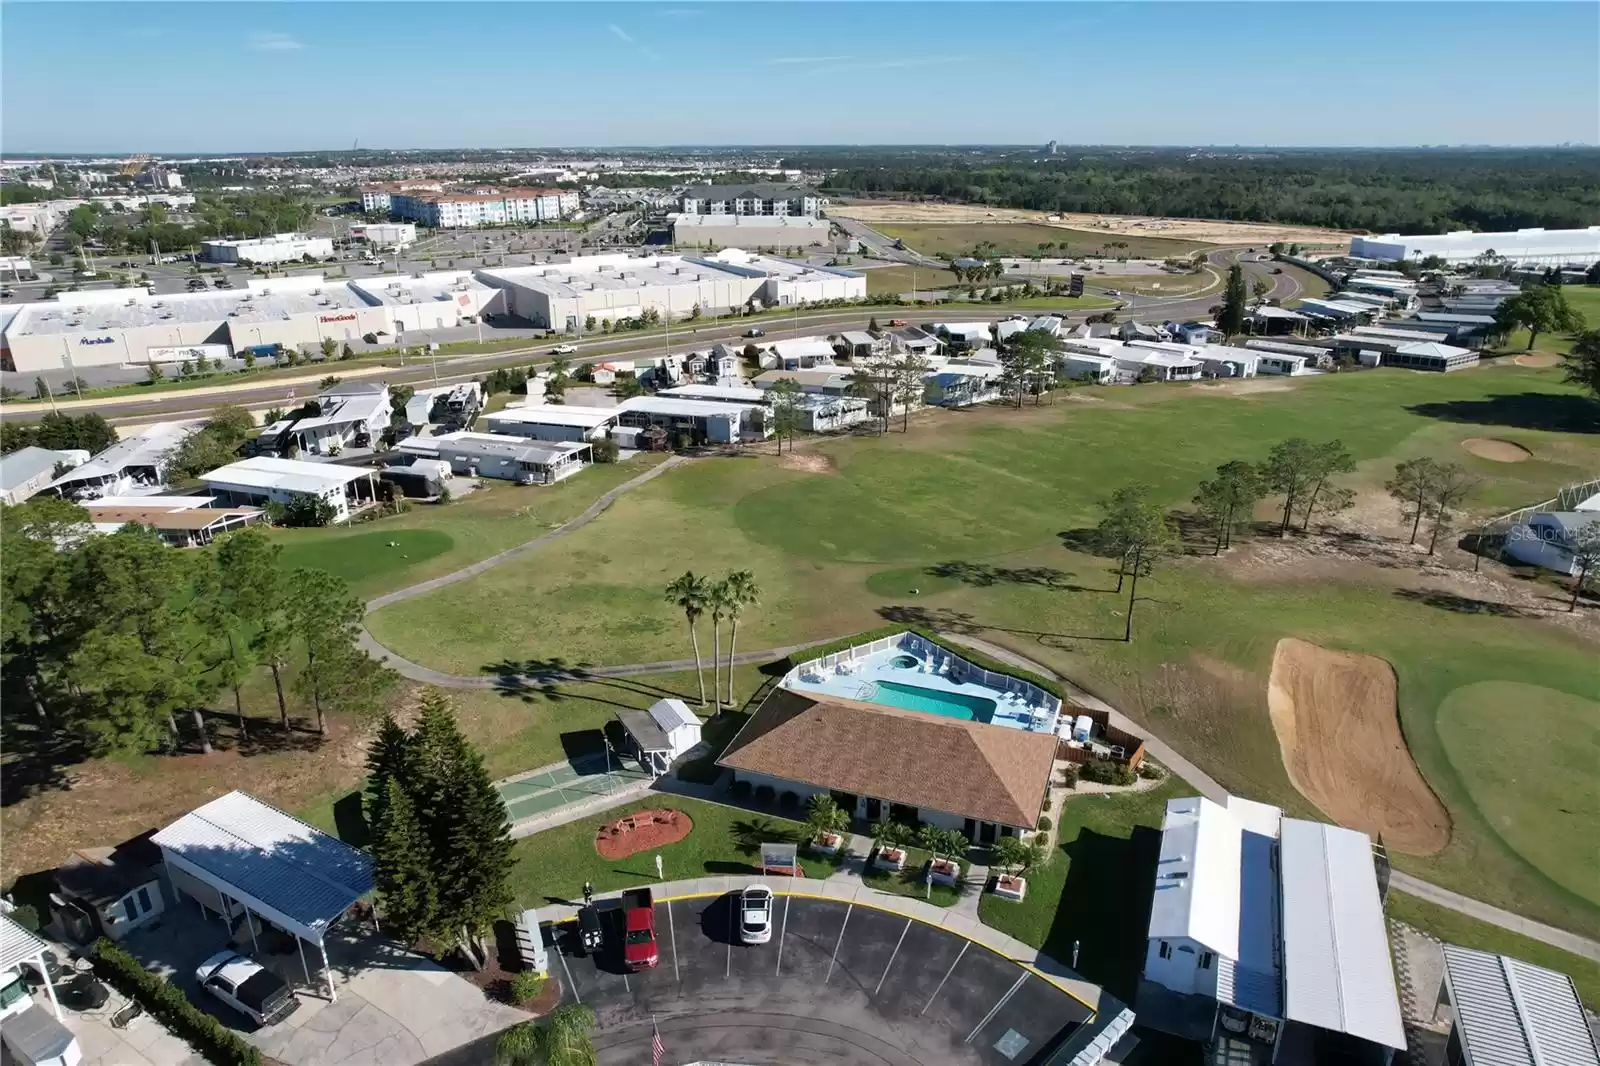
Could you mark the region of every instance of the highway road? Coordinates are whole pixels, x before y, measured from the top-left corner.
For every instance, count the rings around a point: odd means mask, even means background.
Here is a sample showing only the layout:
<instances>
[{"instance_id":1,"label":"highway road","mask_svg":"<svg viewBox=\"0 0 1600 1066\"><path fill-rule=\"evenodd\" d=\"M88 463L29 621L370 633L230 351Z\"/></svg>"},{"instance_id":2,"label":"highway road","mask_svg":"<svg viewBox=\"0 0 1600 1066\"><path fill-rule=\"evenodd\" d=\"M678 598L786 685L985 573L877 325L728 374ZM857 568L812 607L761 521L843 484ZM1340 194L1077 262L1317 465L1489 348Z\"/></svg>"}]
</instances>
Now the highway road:
<instances>
[{"instance_id":1,"label":"highway road","mask_svg":"<svg viewBox=\"0 0 1600 1066\"><path fill-rule=\"evenodd\" d=\"M224 382L200 389L61 402L62 410L97 411L116 424L200 417L223 403L254 407L283 405L306 397L309 388L303 377L296 384L279 379L229 385ZM767 341L866 327L872 317L884 322L894 318L917 324L976 317L991 317L1006 309L997 306L952 304L939 307L864 307L762 319ZM575 365L620 357L638 358L704 349L720 342L744 344L745 322L692 326L676 323L668 338L666 331L576 342ZM546 339L510 350L439 361L436 380L441 384L472 380L497 367L547 362L556 339ZM1130 296L1121 316L1171 320L1203 319L1220 299L1220 292L1196 298ZM393 366L380 379L392 384L432 385L437 371L430 360L422 360L403 367ZM1245 261L1246 274L1269 277L1275 287L1271 296L1286 301L1299 295L1299 283L1289 274L1270 274L1271 265ZM48 412L48 405L12 405L0 409L0 417L32 420ZM1207 259L1222 270L1245 253L1243 249L1217 249ZM1072 298L1062 297L1058 304L1070 323L1080 323L1091 311L1074 309ZM333 373L353 369L347 363L308 368L306 374Z\"/></svg>"}]
</instances>

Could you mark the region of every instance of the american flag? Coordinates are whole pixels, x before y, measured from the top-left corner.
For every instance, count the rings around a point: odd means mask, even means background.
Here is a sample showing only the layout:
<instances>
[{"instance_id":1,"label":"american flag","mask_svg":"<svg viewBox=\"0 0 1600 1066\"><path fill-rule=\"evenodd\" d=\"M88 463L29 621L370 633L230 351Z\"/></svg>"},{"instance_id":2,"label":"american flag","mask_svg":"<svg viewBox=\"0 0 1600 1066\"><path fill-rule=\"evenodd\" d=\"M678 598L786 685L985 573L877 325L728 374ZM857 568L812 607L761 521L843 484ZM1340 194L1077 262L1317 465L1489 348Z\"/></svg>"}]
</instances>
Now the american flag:
<instances>
[{"instance_id":1,"label":"american flag","mask_svg":"<svg viewBox=\"0 0 1600 1066\"><path fill-rule=\"evenodd\" d=\"M653 1032L651 1048L652 1052L652 1066L662 1066L664 1051L664 1047L661 1036L658 1029Z\"/></svg>"}]
</instances>

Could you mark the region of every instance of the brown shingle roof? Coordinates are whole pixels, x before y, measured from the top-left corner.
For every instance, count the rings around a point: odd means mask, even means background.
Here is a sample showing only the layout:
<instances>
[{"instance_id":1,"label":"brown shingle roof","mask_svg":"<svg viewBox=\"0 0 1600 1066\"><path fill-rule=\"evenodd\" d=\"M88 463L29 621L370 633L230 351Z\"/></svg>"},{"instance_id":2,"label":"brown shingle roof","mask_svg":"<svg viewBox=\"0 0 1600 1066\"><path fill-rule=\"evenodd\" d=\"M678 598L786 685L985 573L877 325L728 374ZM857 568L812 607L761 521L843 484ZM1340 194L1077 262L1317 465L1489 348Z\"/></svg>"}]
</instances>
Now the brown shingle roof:
<instances>
[{"instance_id":1,"label":"brown shingle roof","mask_svg":"<svg viewBox=\"0 0 1600 1066\"><path fill-rule=\"evenodd\" d=\"M1056 750L1055 736L840 699L822 699L780 688L773 691L718 760L720 765L824 788L1031 830L1041 809Z\"/></svg>"}]
</instances>

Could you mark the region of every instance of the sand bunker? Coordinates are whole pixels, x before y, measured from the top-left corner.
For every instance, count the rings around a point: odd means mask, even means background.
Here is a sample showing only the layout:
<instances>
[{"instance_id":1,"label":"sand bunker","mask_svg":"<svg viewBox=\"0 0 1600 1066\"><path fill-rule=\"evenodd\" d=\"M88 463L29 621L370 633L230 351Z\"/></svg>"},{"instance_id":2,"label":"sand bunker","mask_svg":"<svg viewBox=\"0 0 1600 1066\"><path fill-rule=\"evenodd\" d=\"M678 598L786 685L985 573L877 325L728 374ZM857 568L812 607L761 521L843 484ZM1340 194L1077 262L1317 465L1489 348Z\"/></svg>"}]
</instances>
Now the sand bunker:
<instances>
[{"instance_id":1,"label":"sand bunker","mask_svg":"<svg viewBox=\"0 0 1600 1066\"><path fill-rule=\"evenodd\" d=\"M1518 366L1534 368L1546 368L1558 365L1562 361L1559 355L1552 353L1529 353L1516 356L1513 361Z\"/></svg>"},{"instance_id":2,"label":"sand bunker","mask_svg":"<svg viewBox=\"0 0 1600 1066\"><path fill-rule=\"evenodd\" d=\"M1461 446L1469 453L1477 457L1491 461L1508 463L1519 462L1529 459L1532 453L1521 445L1506 440L1490 438L1474 438L1463 439Z\"/></svg>"},{"instance_id":3,"label":"sand bunker","mask_svg":"<svg viewBox=\"0 0 1600 1066\"><path fill-rule=\"evenodd\" d=\"M1288 637L1276 645L1268 695L1271 720L1279 741L1285 766L1293 785L1328 817L1341 824L1382 838L1388 848L1412 854L1433 854L1443 849L1450 839L1450 818L1415 766L1398 725L1395 676L1389 664L1375 657L1329 650Z\"/></svg>"},{"instance_id":4,"label":"sand bunker","mask_svg":"<svg viewBox=\"0 0 1600 1066\"><path fill-rule=\"evenodd\" d=\"M595 848L602 858L612 861L681 841L693 830L692 820L683 812L665 809L640 811L603 826L596 835Z\"/></svg>"}]
</instances>

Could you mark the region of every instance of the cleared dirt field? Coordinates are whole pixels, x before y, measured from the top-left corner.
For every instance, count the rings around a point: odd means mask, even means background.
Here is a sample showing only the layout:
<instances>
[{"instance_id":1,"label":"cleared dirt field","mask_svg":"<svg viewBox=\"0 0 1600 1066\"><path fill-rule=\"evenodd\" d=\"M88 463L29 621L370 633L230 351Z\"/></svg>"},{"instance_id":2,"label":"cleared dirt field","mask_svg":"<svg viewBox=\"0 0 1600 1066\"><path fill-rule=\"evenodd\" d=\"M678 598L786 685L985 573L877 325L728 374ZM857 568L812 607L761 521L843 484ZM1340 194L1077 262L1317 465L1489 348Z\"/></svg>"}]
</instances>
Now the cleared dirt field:
<instances>
[{"instance_id":1,"label":"cleared dirt field","mask_svg":"<svg viewBox=\"0 0 1600 1066\"><path fill-rule=\"evenodd\" d=\"M1450 816L1419 773L1399 728L1394 671L1387 662L1375 657L1329 650L1294 638L1284 638L1276 644L1268 692L1270 716L1281 747L1285 767L1294 787L1336 823L1379 836L1390 849L1420 855L1437 853L1450 841Z\"/></svg>"},{"instance_id":2,"label":"cleared dirt field","mask_svg":"<svg viewBox=\"0 0 1600 1066\"><path fill-rule=\"evenodd\" d=\"M897 202L858 202L831 205L827 212L833 216L857 219L867 224L900 223L966 224L977 223L1028 223L1112 235L1140 235L1215 244L1265 244L1277 241L1322 244L1348 244L1350 233L1313 227L1213 220L1159 218L1093 214L1050 214L1040 211L967 205Z\"/></svg>"}]
</instances>

